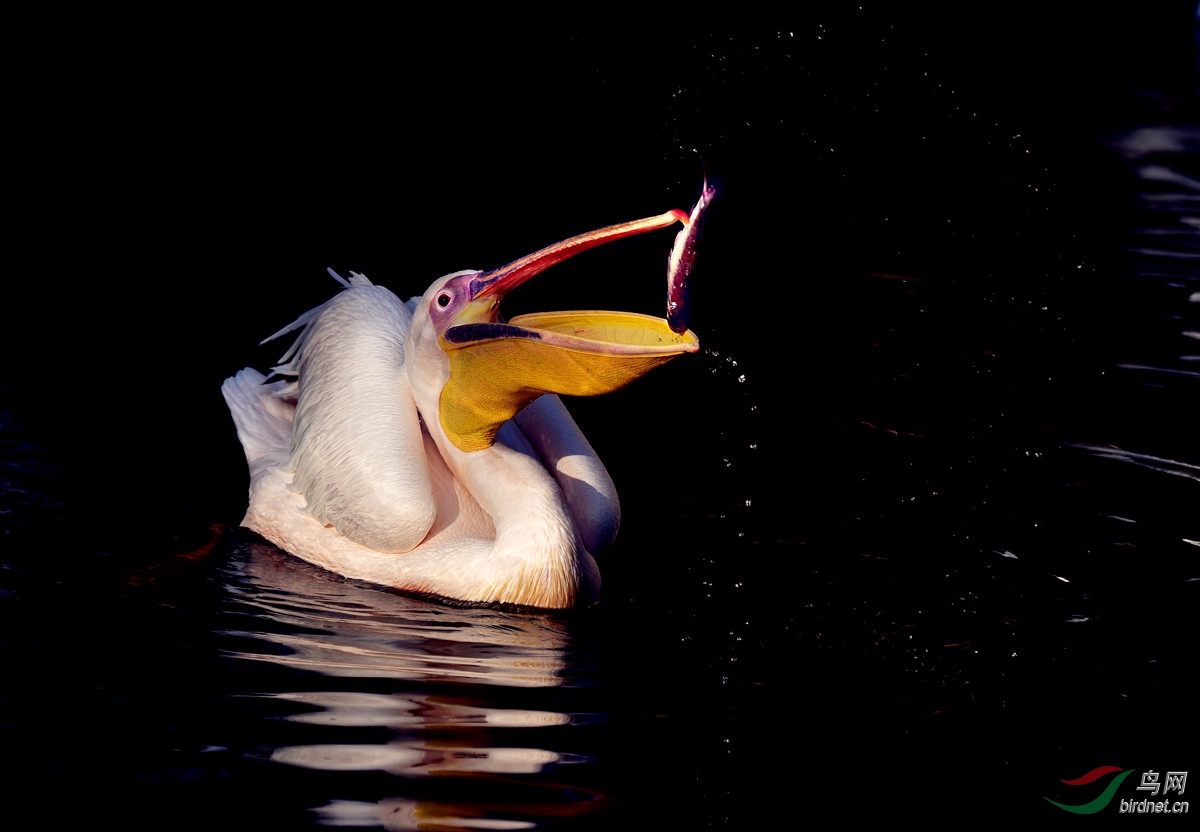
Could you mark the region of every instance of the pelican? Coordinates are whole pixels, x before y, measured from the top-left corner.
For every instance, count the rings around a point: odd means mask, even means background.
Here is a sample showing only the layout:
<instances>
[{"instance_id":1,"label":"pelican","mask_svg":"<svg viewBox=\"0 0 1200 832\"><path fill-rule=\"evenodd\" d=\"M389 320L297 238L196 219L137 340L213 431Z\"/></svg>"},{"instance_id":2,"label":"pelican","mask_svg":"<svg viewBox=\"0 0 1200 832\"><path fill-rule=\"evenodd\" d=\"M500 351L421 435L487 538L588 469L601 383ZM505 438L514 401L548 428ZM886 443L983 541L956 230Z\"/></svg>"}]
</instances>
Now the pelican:
<instances>
[{"instance_id":1,"label":"pelican","mask_svg":"<svg viewBox=\"0 0 1200 832\"><path fill-rule=\"evenodd\" d=\"M461 270L437 279L422 296L405 301L356 272L347 280L329 271L344 287L329 300L268 339L301 330L269 377L247 367L225 381L222 389L250 468L249 505L242 524L289 553L345 577L465 602L563 608L595 602L602 582L594 556L612 544L620 522L619 499L612 479L558 396L608 394L680 354L697 352L700 342L672 305L672 321L634 313L590 311L526 314L505 321L498 308L506 293L551 266L599 244L683 222L669 264L669 287L690 269L701 214L713 194L707 184L691 215L679 209L573 236L492 271Z\"/></svg>"}]
</instances>

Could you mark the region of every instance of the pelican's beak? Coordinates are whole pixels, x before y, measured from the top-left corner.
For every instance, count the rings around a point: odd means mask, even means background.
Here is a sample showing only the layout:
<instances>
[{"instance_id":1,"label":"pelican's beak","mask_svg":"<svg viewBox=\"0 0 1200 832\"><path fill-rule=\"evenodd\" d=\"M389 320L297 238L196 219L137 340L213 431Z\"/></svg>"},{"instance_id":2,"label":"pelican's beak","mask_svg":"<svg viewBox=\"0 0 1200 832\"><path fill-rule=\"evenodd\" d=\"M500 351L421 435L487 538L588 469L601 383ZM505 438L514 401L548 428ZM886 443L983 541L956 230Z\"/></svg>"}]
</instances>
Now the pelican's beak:
<instances>
[{"instance_id":1,"label":"pelican's beak","mask_svg":"<svg viewBox=\"0 0 1200 832\"><path fill-rule=\"evenodd\" d=\"M693 331L673 332L665 319L633 313L598 311L551 312L520 315L505 323L498 315L498 304L506 293L556 263L602 243L688 221L688 214L677 209L660 215L599 229L558 242L496 270L479 273L470 280L470 300L439 339L450 360L451 375L440 396L440 418L447 435L457 447L467 452L490 446L500 426L541 394L596 395L612 392L680 354L699 351L699 339Z\"/></svg>"}]
</instances>

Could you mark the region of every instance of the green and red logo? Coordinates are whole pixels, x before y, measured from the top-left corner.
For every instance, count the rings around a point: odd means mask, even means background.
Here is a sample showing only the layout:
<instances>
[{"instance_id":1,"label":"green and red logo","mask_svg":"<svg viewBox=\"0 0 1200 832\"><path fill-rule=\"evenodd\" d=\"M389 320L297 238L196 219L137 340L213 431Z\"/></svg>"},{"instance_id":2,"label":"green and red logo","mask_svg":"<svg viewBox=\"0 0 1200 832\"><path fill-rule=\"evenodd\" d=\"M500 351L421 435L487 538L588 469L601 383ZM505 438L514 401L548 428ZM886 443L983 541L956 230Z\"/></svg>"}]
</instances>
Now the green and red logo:
<instances>
[{"instance_id":1,"label":"green and red logo","mask_svg":"<svg viewBox=\"0 0 1200 832\"><path fill-rule=\"evenodd\" d=\"M1114 772L1120 772L1108 784L1102 793L1092 800L1082 804L1074 805L1060 803L1049 798L1044 798L1049 802L1066 811L1078 814L1093 814L1105 808L1111 801L1120 785L1134 770L1124 770L1115 766L1100 766L1075 779L1063 779L1063 783L1069 786L1082 786L1090 784Z\"/></svg>"},{"instance_id":2,"label":"green and red logo","mask_svg":"<svg viewBox=\"0 0 1200 832\"><path fill-rule=\"evenodd\" d=\"M1135 791L1149 793L1142 799L1121 799L1119 813L1188 813L1189 803L1169 797L1173 791L1177 797L1185 794L1187 772L1171 770L1165 771L1165 777L1160 783L1160 772L1151 769L1143 772L1140 783ZM1112 775L1099 795L1085 802L1074 804L1062 803L1046 797L1047 801L1062 810L1077 814L1094 814L1109 806L1121 784L1135 771L1114 766L1100 766L1075 779L1063 779L1062 783L1071 787L1081 787L1090 785ZM1093 793L1095 789L1082 789L1080 795ZM1151 800L1160 796L1161 788L1161 799Z\"/></svg>"}]
</instances>

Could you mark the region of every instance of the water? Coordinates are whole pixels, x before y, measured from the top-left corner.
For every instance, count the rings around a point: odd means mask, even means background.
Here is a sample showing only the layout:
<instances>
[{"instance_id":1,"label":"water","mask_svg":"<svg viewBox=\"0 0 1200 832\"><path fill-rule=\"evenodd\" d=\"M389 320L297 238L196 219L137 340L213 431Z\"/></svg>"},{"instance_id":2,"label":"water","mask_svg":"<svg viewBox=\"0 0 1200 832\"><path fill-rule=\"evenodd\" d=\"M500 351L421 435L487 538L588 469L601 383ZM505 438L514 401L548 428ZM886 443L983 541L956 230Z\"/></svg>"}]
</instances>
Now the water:
<instances>
[{"instance_id":1,"label":"water","mask_svg":"<svg viewBox=\"0 0 1200 832\"><path fill-rule=\"evenodd\" d=\"M1035 33L1001 17L972 39L926 20L833 3L784 32L662 40L606 24L526 50L459 85L454 70L397 98L388 77L429 78L421 60L369 49L339 71L296 53L297 76L263 97L241 84L210 100L203 77L181 76L179 102L135 112L159 140L118 146L72 181L104 185L79 197L87 222L32 226L38 262L4 304L0 418L0 717L9 769L0 793L39 825L68 828L112 820L126 828L748 828L811 821L832 809L852 817L1059 818L1078 788L1061 783L1104 764L1136 769L1120 794L1133 799L1141 772L1193 769L1200 452L1195 430L1200 376L1200 187L1194 49L1176 18L1048 22ZM608 397L572 405L620 488L626 517L617 545L601 561L605 593L599 607L560 614L458 607L341 579L285 555L236 525L244 509L245 465L218 392L221 379L247 364L268 367L281 347L255 343L334 291L323 269L358 270L404 294L453 268L495 266L568 234L695 200L699 166L681 147L699 146L719 187L698 256L692 322L705 348ZM514 302L661 312L667 236L598 252ZM441 124L443 99L454 100L464 128L411 130L412 148L396 151L396 108L407 125ZM558 103L537 130L495 131L533 101ZM137 207L90 211L97 193L128 193Z\"/></svg>"}]
</instances>

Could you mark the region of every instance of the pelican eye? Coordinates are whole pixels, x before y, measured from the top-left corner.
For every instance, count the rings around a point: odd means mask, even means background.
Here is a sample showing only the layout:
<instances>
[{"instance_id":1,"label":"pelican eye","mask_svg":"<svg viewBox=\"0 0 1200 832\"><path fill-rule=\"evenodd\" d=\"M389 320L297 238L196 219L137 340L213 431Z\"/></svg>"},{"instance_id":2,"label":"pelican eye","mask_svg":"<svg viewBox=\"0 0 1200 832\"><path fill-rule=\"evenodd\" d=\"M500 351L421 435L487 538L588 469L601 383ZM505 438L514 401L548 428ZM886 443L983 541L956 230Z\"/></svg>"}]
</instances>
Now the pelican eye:
<instances>
[{"instance_id":1,"label":"pelican eye","mask_svg":"<svg viewBox=\"0 0 1200 832\"><path fill-rule=\"evenodd\" d=\"M438 296L437 301L438 305L443 308L449 305L451 301L450 295L443 293Z\"/></svg>"}]
</instances>

